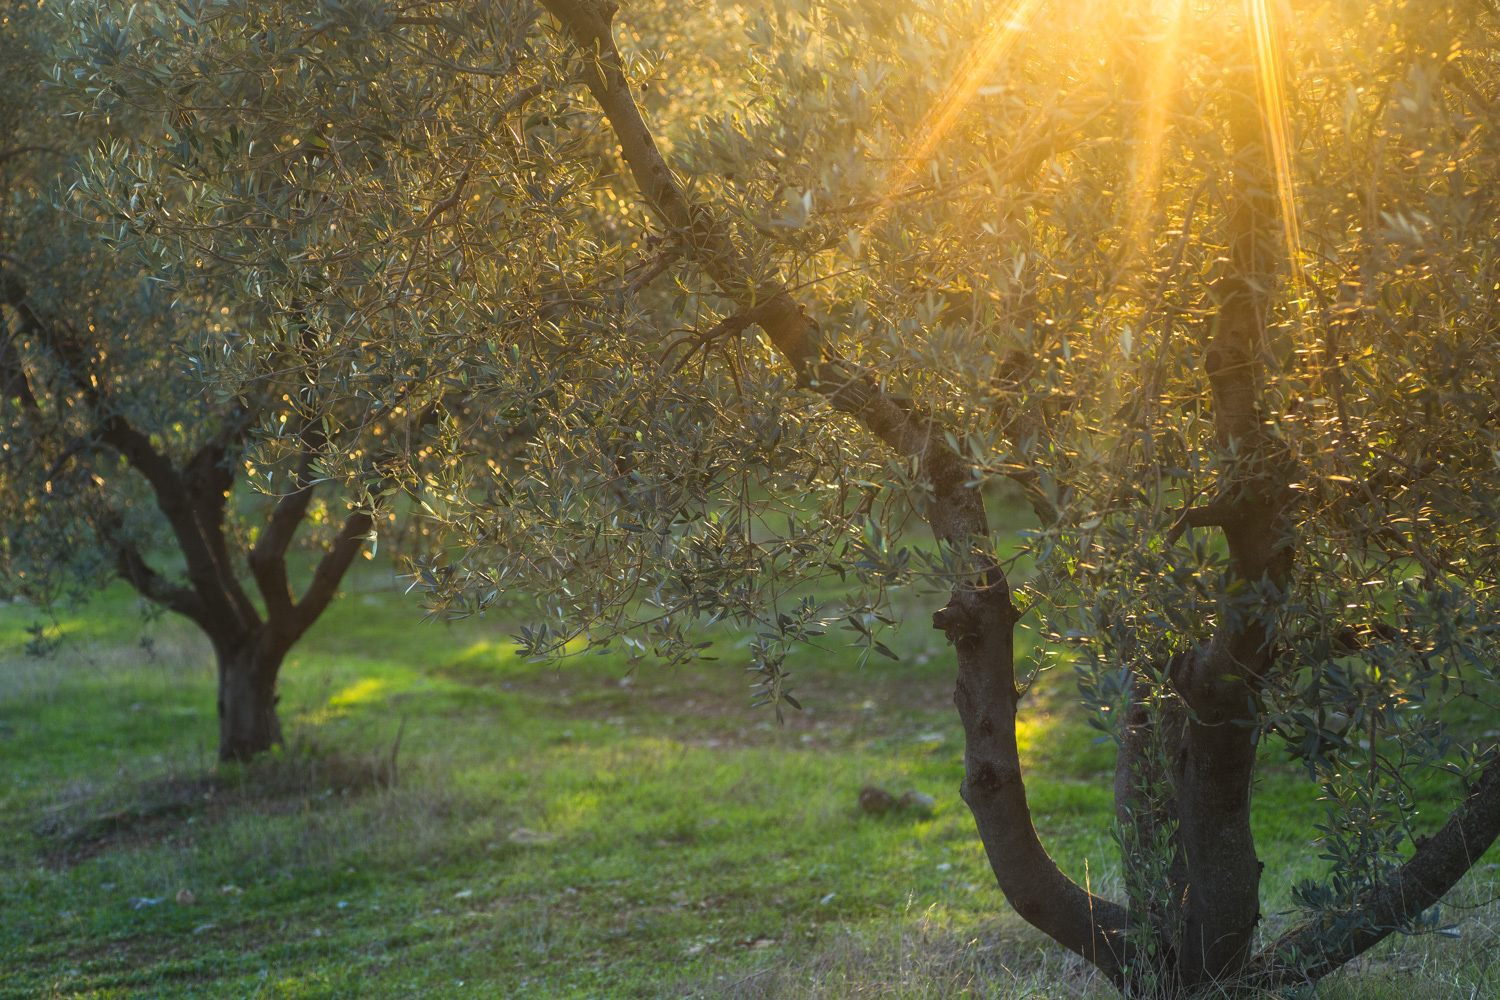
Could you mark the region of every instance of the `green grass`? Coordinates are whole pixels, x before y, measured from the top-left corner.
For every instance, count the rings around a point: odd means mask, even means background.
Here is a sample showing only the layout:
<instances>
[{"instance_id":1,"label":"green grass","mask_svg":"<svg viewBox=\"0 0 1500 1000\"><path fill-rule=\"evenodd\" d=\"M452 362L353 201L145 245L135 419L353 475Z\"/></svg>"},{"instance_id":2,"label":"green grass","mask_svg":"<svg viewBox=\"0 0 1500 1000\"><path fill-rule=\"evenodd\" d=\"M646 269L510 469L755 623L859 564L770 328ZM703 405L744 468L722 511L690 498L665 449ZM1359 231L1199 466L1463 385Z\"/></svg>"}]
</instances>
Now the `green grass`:
<instances>
[{"instance_id":1,"label":"green grass","mask_svg":"<svg viewBox=\"0 0 1500 1000\"><path fill-rule=\"evenodd\" d=\"M372 569L351 585L285 664L282 711L292 737L284 755L244 768L216 766L210 651L192 629L170 618L151 625L148 649L134 599L118 587L63 623L68 642L49 660L20 655L33 608L0 607L0 999L35 997L955 997L1100 997L1109 991L1006 910L958 793L962 737L951 703L952 658L915 603L894 643L903 661L858 667L844 651L813 655L795 669L803 711L785 722L749 707L744 648L720 634L712 662L670 672L594 656L551 668L511 656L505 627L487 622L426 626L388 579ZM1029 702L1022 733L1037 827L1068 873L1108 891L1116 884L1110 835L1112 753L1069 707L1070 678L1045 675ZM1460 937L1395 941L1322 992L1336 997L1495 996L1500 978L1486 963L1495 941L1490 872L1471 876L1451 917ZM1286 909L1286 887L1317 864L1305 836L1322 815L1313 792L1288 768L1274 768L1257 791L1257 824L1273 914ZM864 816L855 804L864 784L934 795L931 815Z\"/></svg>"}]
</instances>

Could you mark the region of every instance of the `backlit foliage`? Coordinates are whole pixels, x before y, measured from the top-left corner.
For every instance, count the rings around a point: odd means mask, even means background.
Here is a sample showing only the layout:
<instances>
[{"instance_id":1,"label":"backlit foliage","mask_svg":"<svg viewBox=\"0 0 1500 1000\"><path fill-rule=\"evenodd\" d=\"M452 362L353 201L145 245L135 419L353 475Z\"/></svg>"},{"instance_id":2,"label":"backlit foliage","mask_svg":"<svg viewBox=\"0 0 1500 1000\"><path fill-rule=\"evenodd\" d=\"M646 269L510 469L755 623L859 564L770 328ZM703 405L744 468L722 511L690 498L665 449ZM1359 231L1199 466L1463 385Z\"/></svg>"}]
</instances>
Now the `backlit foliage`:
<instances>
[{"instance_id":1,"label":"backlit foliage","mask_svg":"<svg viewBox=\"0 0 1500 1000\"><path fill-rule=\"evenodd\" d=\"M942 426L978 481L1031 500L1022 599L1054 652L1071 654L1100 729L1116 736L1130 678L1143 676L1154 711L1172 705L1171 662L1229 616L1261 616L1277 637L1278 672L1255 711L1266 740L1299 759L1326 794L1328 879L1299 891L1303 906L1334 910L1407 853L1413 832L1490 758L1496 659L1500 425L1496 26L1486 4L1299 0L1290 3L782 0L772 3L630 4L616 33L645 113L680 181L747 259L753 286L781 279L819 323L825 347ZM143 252L173 288L233 287L236 336L207 338L197 356L224 393L271 380L331 428L395 428L394 415L425 415L399 444L404 484L440 541L413 570L439 614L474 614L519 591L541 609L519 641L534 656L623 644L673 661L696 654L701 624L723 618L751 628L765 695L780 704L795 646L841 634L871 652L894 588L945 585L956 564L914 530L927 498L912 468L803 386L687 258L684 234L655 225L580 83L580 61L552 20L531 4L207 3L169 7L92 2L66 8L77 38L56 76L84 123L143 114L151 127L102 143L83 191L122 245ZM1261 422L1295 481L1297 530L1289 595L1224 582L1228 555L1216 534L1185 516L1236 477L1237 444L1216 442L1201 365L1227 258L1242 251L1266 266ZM1235 188L1251 172L1234 129L1270 143L1276 168L1259 245L1238 251L1228 243ZM846 600L822 604L797 587L833 577L849 584ZM357 446L323 471L359 483L369 476ZM259 447L269 469L280 433L270 425Z\"/></svg>"}]
</instances>

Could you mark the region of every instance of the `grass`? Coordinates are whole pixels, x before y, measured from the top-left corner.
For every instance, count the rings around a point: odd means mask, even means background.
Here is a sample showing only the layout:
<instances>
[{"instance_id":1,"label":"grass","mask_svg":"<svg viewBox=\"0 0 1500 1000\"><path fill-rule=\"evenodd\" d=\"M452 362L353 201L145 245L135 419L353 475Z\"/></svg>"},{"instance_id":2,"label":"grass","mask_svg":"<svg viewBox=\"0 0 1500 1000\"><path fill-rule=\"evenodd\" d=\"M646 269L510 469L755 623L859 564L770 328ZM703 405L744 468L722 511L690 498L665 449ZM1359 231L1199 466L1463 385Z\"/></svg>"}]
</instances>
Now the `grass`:
<instances>
[{"instance_id":1,"label":"grass","mask_svg":"<svg viewBox=\"0 0 1500 1000\"><path fill-rule=\"evenodd\" d=\"M1029 929L1003 905L958 792L962 737L951 704L951 657L915 607L893 643L903 661L857 668L843 652L810 657L798 670L797 694L807 708L782 724L748 705L743 648L720 634L713 662L670 672L598 656L558 669L519 661L498 624L422 625L388 577L368 569L290 656L283 677L287 750L248 767L216 766L210 650L188 626L166 618L145 631L131 595L117 588L62 624L68 641L48 660L20 654L33 608L0 607L0 1000L25 997L485 997L1072 998L1110 995L1081 965ZM1110 752L1069 708L1070 682L1045 676L1031 699L1022 735L1037 826L1068 873L1112 890ZM1500 993L1500 975L1489 964L1500 922L1489 868L1470 876L1448 914L1457 936L1396 940L1321 990L1328 997L1484 997ZM1322 811L1291 768L1274 768L1257 791L1257 828L1268 877L1267 914L1286 910L1288 887L1316 864L1305 838ZM934 795L932 812L866 816L855 804L863 785Z\"/></svg>"}]
</instances>

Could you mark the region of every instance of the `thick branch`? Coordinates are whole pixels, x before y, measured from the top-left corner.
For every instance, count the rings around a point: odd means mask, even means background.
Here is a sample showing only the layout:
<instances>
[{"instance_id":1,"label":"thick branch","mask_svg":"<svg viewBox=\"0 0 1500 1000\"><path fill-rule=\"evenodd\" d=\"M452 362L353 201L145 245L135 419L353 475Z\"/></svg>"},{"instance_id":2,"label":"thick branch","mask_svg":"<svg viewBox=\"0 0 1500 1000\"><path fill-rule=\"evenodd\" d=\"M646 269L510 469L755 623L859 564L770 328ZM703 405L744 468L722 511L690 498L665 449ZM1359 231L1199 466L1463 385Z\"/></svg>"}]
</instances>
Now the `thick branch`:
<instances>
[{"instance_id":1,"label":"thick branch","mask_svg":"<svg viewBox=\"0 0 1500 1000\"><path fill-rule=\"evenodd\" d=\"M152 486L158 507L166 517L188 565L188 578L208 608L217 630L229 628L246 635L260 626L259 617L239 586L229 562L222 535L222 511L225 498L221 493L213 498L218 511L206 525L188 483L177 471L168 457L154 447L147 436L129 425L122 416L112 415L101 424L100 439L121 454Z\"/></svg>"},{"instance_id":2,"label":"thick branch","mask_svg":"<svg viewBox=\"0 0 1500 1000\"><path fill-rule=\"evenodd\" d=\"M64 151L54 147L38 145L29 145L0 149L0 165L10 159L34 152L39 152L59 156L69 155Z\"/></svg>"},{"instance_id":3,"label":"thick branch","mask_svg":"<svg viewBox=\"0 0 1500 1000\"><path fill-rule=\"evenodd\" d=\"M40 406L31 388L29 380L21 362L19 349L14 344L14 336L6 334L0 328L0 335L4 335L0 342L0 398L9 399L18 399L24 411L34 417L40 415ZM0 327L3 327L3 317L0 317Z\"/></svg>"},{"instance_id":4,"label":"thick branch","mask_svg":"<svg viewBox=\"0 0 1500 1000\"><path fill-rule=\"evenodd\" d=\"M0 315L0 378L0 398L19 398L24 409L31 415L39 415L40 407L20 358L20 350L16 343L16 335L9 333L3 315ZM8 272L0 272L0 302L14 310L22 332L41 334L39 319L27 300L27 290L23 281Z\"/></svg>"},{"instance_id":5,"label":"thick branch","mask_svg":"<svg viewBox=\"0 0 1500 1000\"><path fill-rule=\"evenodd\" d=\"M219 585L242 619L249 621L258 620L258 615L235 570L229 553L225 528L226 508L236 477L238 454L252 428L257 410L236 401L223 418L219 432L196 452L183 469L182 477L195 525L211 554Z\"/></svg>"},{"instance_id":6,"label":"thick branch","mask_svg":"<svg viewBox=\"0 0 1500 1000\"><path fill-rule=\"evenodd\" d=\"M367 509L357 509L349 514L329 550L319 562L310 585L296 606L294 619L298 636L314 623L336 594L339 585L351 564L361 550L373 524L373 518Z\"/></svg>"},{"instance_id":7,"label":"thick branch","mask_svg":"<svg viewBox=\"0 0 1500 1000\"><path fill-rule=\"evenodd\" d=\"M1019 696L1014 677L1014 627L1020 616L1005 584L978 589L960 588L933 618L934 627L944 631L956 649L959 671L954 699L966 732L965 777L961 791L974 816L993 872L1005 897L1023 918L1069 949L1086 958L1119 985L1130 962L1127 913L1122 906L1088 892L1064 875L1040 842L1031 819L1021 769L1015 724Z\"/></svg>"},{"instance_id":8,"label":"thick branch","mask_svg":"<svg viewBox=\"0 0 1500 1000\"><path fill-rule=\"evenodd\" d=\"M1215 501L1207 505L1186 508L1168 532L1165 540L1168 545L1175 544L1188 528L1215 527L1229 527L1238 514L1233 505L1220 501Z\"/></svg>"},{"instance_id":9,"label":"thick branch","mask_svg":"<svg viewBox=\"0 0 1500 1000\"><path fill-rule=\"evenodd\" d=\"M907 411L873 382L823 357L818 327L777 280L755 282L749 265L704 209L689 202L661 155L635 101L610 29L616 6L611 0L543 0L543 4L564 26L586 60L582 77L609 120L637 186L654 212L668 226L681 232L688 252L741 311L754 310L754 319L804 383L826 397L835 408L859 417L867 427L903 455L919 459L935 498L928 518L938 539L962 545L989 532L978 489L965 485L973 478L967 464L948 446L941 432L929 422L913 420Z\"/></svg>"},{"instance_id":10,"label":"thick branch","mask_svg":"<svg viewBox=\"0 0 1500 1000\"><path fill-rule=\"evenodd\" d=\"M172 459L143 432L134 427L110 397L96 341L81 334L60 317L40 315L30 302L27 283L9 269L0 272L0 300L15 309L24 328L51 352L66 381L82 396L99 421L93 439L117 451L150 484L159 510L167 520L187 564L188 578L202 607L201 615L188 614L212 635L248 634L260 626L259 614L239 584L227 547L224 522L227 499L235 477L229 454L243 442L254 419L253 410L236 403L215 435L179 471ZM139 579L156 592L164 593L135 556L125 553L122 574L128 579ZM59 469L77 449L71 446L54 466ZM161 602L176 611L173 603Z\"/></svg>"},{"instance_id":11,"label":"thick branch","mask_svg":"<svg viewBox=\"0 0 1500 1000\"><path fill-rule=\"evenodd\" d=\"M44 319L31 303L27 283L10 271L0 271L0 301L11 307L15 312L22 330L34 337L52 351L60 366L64 375L92 406L98 407L102 400L98 373L94 371L87 345L65 321L57 318ZM14 259L6 257L2 262L15 264Z\"/></svg>"},{"instance_id":12,"label":"thick branch","mask_svg":"<svg viewBox=\"0 0 1500 1000\"><path fill-rule=\"evenodd\" d=\"M143 597L190 619L206 632L212 631L212 622L207 607L195 590L172 584L147 563L134 544L121 540L111 540L115 553L115 564L118 575L132 586Z\"/></svg>"},{"instance_id":13,"label":"thick branch","mask_svg":"<svg viewBox=\"0 0 1500 1000\"><path fill-rule=\"evenodd\" d=\"M292 631L295 627L296 616L286 567L285 554L310 505L314 492L312 485L299 485L278 500L267 523L247 560L258 589L266 605L267 617L273 628L279 631Z\"/></svg>"},{"instance_id":14,"label":"thick branch","mask_svg":"<svg viewBox=\"0 0 1500 1000\"><path fill-rule=\"evenodd\" d=\"M288 578L285 555L310 506L315 490L310 474L313 460L326 444L326 439L317 423L306 421L299 436L303 449L290 491L279 498L255 546L247 557L249 565L267 609L267 614L273 629L279 633L300 632Z\"/></svg>"},{"instance_id":15,"label":"thick branch","mask_svg":"<svg viewBox=\"0 0 1500 1000\"><path fill-rule=\"evenodd\" d=\"M609 120L641 193L665 224L679 232L686 250L740 310L755 309L755 320L804 384L825 396L833 407L855 416L898 453L918 460L920 473L934 493L925 514L938 540L966 550L988 533L986 514L968 463L948 446L937 424L914 416L873 381L824 356L817 325L777 281L760 281L706 211L690 203L667 167L635 103L610 31L616 5L610 0L542 0L545 7L562 23L585 58L583 78ZM961 583L948 607L933 619L958 646L959 682L956 697L968 737L965 792L1003 891L1021 915L1119 980L1125 957L1123 908L1089 894L1065 877L1043 848L1030 821L1016 744L1013 630L1017 616L1003 573L987 553L970 563L981 588Z\"/></svg>"},{"instance_id":16,"label":"thick branch","mask_svg":"<svg viewBox=\"0 0 1500 1000\"><path fill-rule=\"evenodd\" d=\"M1436 834L1419 842L1414 855L1385 879L1361 892L1349 909L1327 914L1286 932L1264 949L1250 970L1252 983L1266 986L1320 978L1374 946L1395 931L1410 926L1421 913L1438 902L1486 852L1500 834L1500 758L1487 765L1473 791Z\"/></svg>"}]
</instances>

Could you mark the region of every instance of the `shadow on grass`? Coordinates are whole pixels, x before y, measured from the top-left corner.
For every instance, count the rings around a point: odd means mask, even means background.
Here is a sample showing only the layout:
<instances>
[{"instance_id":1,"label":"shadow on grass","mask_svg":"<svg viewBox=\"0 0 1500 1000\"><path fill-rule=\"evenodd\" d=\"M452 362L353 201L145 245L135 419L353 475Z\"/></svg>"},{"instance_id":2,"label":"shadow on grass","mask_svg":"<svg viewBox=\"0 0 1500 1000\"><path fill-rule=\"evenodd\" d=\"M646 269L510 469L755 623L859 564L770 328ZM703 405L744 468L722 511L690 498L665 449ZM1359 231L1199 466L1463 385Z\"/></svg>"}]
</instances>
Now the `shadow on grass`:
<instances>
[{"instance_id":1,"label":"shadow on grass","mask_svg":"<svg viewBox=\"0 0 1500 1000\"><path fill-rule=\"evenodd\" d=\"M204 767L169 767L165 772L137 778L124 777L108 783L83 783L66 786L35 828L44 862L57 866L72 866L115 847L139 846L165 840L192 822L214 823L239 810L250 809L268 815L303 810L396 785L399 774L400 733L390 747L361 752L325 745L300 732L282 746L246 764L225 763Z\"/></svg>"}]
</instances>

